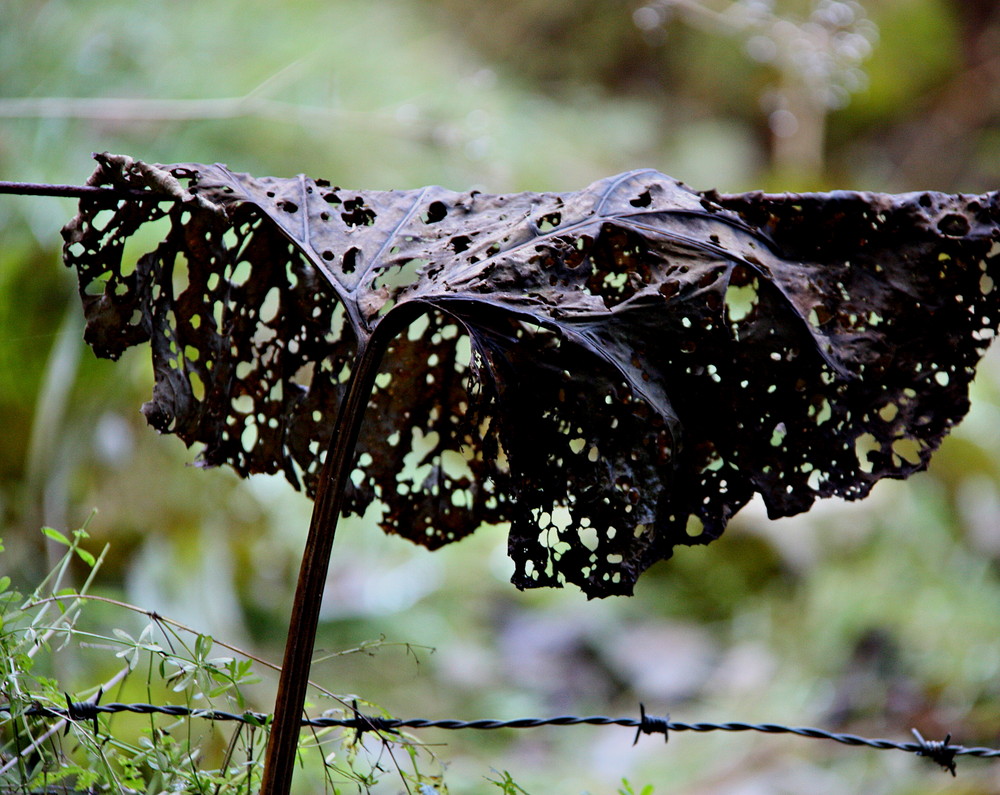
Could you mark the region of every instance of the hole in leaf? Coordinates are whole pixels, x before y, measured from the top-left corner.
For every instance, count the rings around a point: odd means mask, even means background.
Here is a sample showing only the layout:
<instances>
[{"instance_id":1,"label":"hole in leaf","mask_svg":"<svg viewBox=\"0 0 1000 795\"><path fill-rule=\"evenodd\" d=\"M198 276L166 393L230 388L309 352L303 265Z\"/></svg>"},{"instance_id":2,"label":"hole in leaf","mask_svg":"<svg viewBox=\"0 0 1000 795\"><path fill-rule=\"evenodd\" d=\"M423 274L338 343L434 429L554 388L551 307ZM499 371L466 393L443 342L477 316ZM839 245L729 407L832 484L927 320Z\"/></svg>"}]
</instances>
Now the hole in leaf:
<instances>
[{"instance_id":1,"label":"hole in leaf","mask_svg":"<svg viewBox=\"0 0 1000 795\"><path fill-rule=\"evenodd\" d=\"M351 227L369 226L375 224L376 213L370 208L365 205L364 200L360 198L351 199L343 203L344 210L340 215L345 224Z\"/></svg>"},{"instance_id":2,"label":"hole in leaf","mask_svg":"<svg viewBox=\"0 0 1000 795\"><path fill-rule=\"evenodd\" d=\"M737 323L744 320L753 310L756 305L758 296L758 287L756 278L743 285L734 284L731 279L725 295L725 301L730 322Z\"/></svg>"},{"instance_id":3,"label":"hole in leaf","mask_svg":"<svg viewBox=\"0 0 1000 795\"><path fill-rule=\"evenodd\" d=\"M599 538L596 528L592 527L581 527L576 531L581 544L587 549L592 552L597 550L599 543Z\"/></svg>"},{"instance_id":4,"label":"hole in leaf","mask_svg":"<svg viewBox=\"0 0 1000 795\"><path fill-rule=\"evenodd\" d=\"M428 207L423 217L424 222L429 224L436 223L444 219L448 213L447 208L441 201L433 201Z\"/></svg>"},{"instance_id":5,"label":"hole in leaf","mask_svg":"<svg viewBox=\"0 0 1000 795\"><path fill-rule=\"evenodd\" d=\"M88 282L84 291L86 295L96 296L104 294L108 283L111 277L111 272L105 272Z\"/></svg>"},{"instance_id":6,"label":"hole in leaf","mask_svg":"<svg viewBox=\"0 0 1000 795\"><path fill-rule=\"evenodd\" d=\"M969 221L965 216L957 214L947 214L940 219L937 225L939 230L944 234L951 237L963 237L969 233L970 229L970 225Z\"/></svg>"},{"instance_id":7,"label":"hole in leaf","mask_svg":"<svg viewBox=\"0 0 1000 795\"><path fill-rule=\"evenodd\" d=\"M777 447L782 445L787 434L785 423L779 422L774 428L770 440L770 446Z\"/></svg>"},{"instance_id":8,"label":"hole in leaf","mask_svg":"<svg viewBox=\"0 0 1000 795\"><path fill-rule=\"evenodd\" d=\"M244 285L249 278L252 272L252 265L248 262L244 260L236 264L228 278L231 283L238 286Z\"/></svg>"},{"instance_id":9,"label":"hole in leaf","mask_svg":"<svg viewBox=\"0 0 1000 795\"><path fill-rule=\"evenodd\" d=\"M241 394L234 398L231 403L233 411L238 414L248 415L254 410L254 402L252 397L247 394Z\"/></svg>"},{"instance_id":10,"label":"hole in leaf","mask_svg":"<svg viewBox=\"0 0 1000 795\"><path fill-rule=\"evenodd\" d=\"M651 195L648 189L641 193L638 197L630 200L628 203L634 207L648 207L651 203Z\"/></svg>"},{"instance_id":11,"label":"hole in leaf","mask_svg":"<svg viewBox=\"0 0 1000 795\"><path fill-rule=\"evenodd\" d=\"M899 410L897 405L890 403L882 407L878 412L881 419L886 422L891 422L897 417Z\"/></svg>"},{"instance_id":12,"label":"hole in leaf","mask_svg":"<svg viewBox=\"0 0 1000 795\"><path fill-rule=\"evenodd\" d=\"M921 445L919 441L915 439L905 438L899 438L893 441L892 447L892 451L895 456L912 465L916 465L920 463L921 459Z\"/></svg>"},{"instance_id":13,"label":"hole in leaf","mask_svg":"<svg viewBox=\"0 0 1000 795\"><path fill-rule=\"evenodd\" d=\"M241 445L246 452L250 453L256 445L258 438L258 430L256 424L248 421L241 435Z\"/></svg>"},{"instance_id":14,"label":"hole in leaf","mask_svg":"<svg viewBox=\"0 0 1000 795\"><path fill-rule=\"evenodd\" d=\"M544 216L538 221L537 225L540 232L548 232L560 225L561 221L561 214L557 212Z\"/></svg>"},{"instance_id":15,"label":"hole in leaf","mask_svg":"<svg viewBox=\"0 0 1000 795\"><path fill-rule=\"evenodd\" d=\"M349 274L354 273L357 267L361 264L362 254L358 248L352 247L345 252L343 259L342 269L345 274Z\"/></svg>"},{"instance_id":16,"label":"hole in leaf","mask_svg":"<svg viewBox=\"0 0 1000 795\"><path fill-rule=\"evenodd\" d=\"M864 433L857 437L855 444L855 454L859 463L859 468L864 472L869 473L873 471L873 462L869 459L869 454L877 452L881 450L881 446L873 435L869 433Z\"/></svg>"},{"instance_id":17,"label":"hole in leaf","mask_svg":"<svg viewBox=\"0 0 1000 795\"><path fill-rule=\"evenodd\" d=\"M280 307L280 289L272 286L266 295L259 310L259 320L263 323L269 323L273 321L277 315Z\"/></svg>"},{"instance_id":18,"label":"hole in leaf","mask_svg":"<svg viewBox=\"0 0 1000 795\"><path fill-rule=\"evenodd\" d=\"M190 371L188 375L194 399L200 402L204 400L205 394L205 388L204 383L196 371Z\"/></svg>"}]
</instances>

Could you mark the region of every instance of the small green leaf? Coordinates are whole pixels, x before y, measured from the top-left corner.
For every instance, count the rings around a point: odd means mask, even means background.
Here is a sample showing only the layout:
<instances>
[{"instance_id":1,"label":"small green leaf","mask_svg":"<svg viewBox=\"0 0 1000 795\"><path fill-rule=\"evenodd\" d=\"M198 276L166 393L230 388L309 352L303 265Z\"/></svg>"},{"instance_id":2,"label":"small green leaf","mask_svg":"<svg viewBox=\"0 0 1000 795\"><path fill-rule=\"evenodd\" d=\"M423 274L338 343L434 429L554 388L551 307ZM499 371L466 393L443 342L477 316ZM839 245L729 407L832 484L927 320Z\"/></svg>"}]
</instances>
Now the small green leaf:
<instances>
[{"instance_id":1,"label":"small green leaf","mask_svg":"<svg viewBox=\"0 0 1000 795\"><path fill-rule=\"evenodd\" d=\"M195 644L195 654L200 659L204 659L210 651L214 643L212 637L208 635L198 635Z\"/></svg>"},{"instance_id":2,"label":"small green leaf","mask_svg":"<svg viewBox=\"0 0 1000 795\"><path fill-rule=\"evenodd\" d=\"M244 712L242 716L243 721L250 726L259 728L267 726L271 723L273 716L269 715L262 715L251 712Z\"/></svg>"},{"instance_id":3,"label":"small green leaf","mask_svg":"<svg viewBox=\"0 0 1000 795\"><path fill-rule=\"evenodd\" d=\"M135 639L131 635L125 631L119 628L112 628L112 633L118 638L122 641L131 645L135 645L136 643Z\"/></svg>"},{"instance_id":4,"label":"small green leaf","mask_svg":"<svg viewBox=\"0 0 1000 795\"><path fill-rule=\"evenodd\" d=\"M2 576L0 579L0 593L6 592L12 582L9 576Z\"/></svg>"},{"instance_id":5,"label":"small green leaf","mask_svg":"<svg viewBox=\"0 0 1000 795\"><path fill-rule=\"evenodd\" d=\"M12 659L13 666L16 669L26 673L31 671L34 666L34 659L26 654L16 654Z\"/></svg>"},{"instance_id":6,"label":"small green leaf","mask_svg":"<svg viewBox=\"0 0 1000 795\"><path fill-rule=\"evenodd\" d=\"M65 535L56 529L47 526L42 528L42 533L49 538L68 547L72 544Z\"/></svg>"},{"instance_id":7,"label":"small green leaf","mask_svg":"<svg viewBox=\"0 0 1000 795\"><path fill-rule=\"evenodd\" d=\"M96 563L96 558L88 551L79 547L75 549L76 554L90 567L94 567ZM81 531L77 531L78 534Z\"/></svg>"},{"instance_id":8,"label":"small green leaf","mask_svg":"<svg viewBox=\"0 0 1000 795\"><path fill-rule=\"evenodd\" d=\"M206 672L211 680L217 682L222 683L227 687L232 684L231 678L224 672L212 667L207 667Z\"/></svg>"}]
</instances>

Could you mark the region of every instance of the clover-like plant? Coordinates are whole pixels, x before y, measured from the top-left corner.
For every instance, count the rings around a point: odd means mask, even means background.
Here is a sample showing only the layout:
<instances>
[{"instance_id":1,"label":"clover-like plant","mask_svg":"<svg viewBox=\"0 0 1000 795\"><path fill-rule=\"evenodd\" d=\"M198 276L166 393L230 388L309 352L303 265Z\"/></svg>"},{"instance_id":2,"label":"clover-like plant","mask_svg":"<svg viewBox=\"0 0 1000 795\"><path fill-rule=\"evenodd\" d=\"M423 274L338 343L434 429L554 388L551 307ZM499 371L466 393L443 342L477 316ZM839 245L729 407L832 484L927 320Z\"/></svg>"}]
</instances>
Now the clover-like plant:
<instances>
[{"instance_id":1,"label":"clover-like plant","mask_svg":"<svg viewBox=\"0 0 1000 795\"><path fill-rule=\"evenodd\" d=\"M154 427L201 446L200 464L230 464L238 473L279 472L316 499L294 607L263 791L286 791L325 575L337 518L380 502L382 528L433 549L486 525L509 521L509 547L519 588L575 584L590 596L629 594L642 571L682 547L719 538L729 520L757 492L773 518L805 511L819 497L863 498L881 477L904 478L921 468L968 407L968 386L1000 320L1000 195L882 194L729 195L698 192L651 170L610 177L576 193L461 194L437 187L389 192L340 189L323 180L256 178L213 164L152 165L104 154L90 183L119 191L81 200L79 215L64 229L66 262L78 271L87 320L86 339L98 355L116 358L129 346L151 342L156 383L144 413ZM125 241L145 225L162 221L163 241L135 263L122 260Z\"/></svg>"}]
</instances>

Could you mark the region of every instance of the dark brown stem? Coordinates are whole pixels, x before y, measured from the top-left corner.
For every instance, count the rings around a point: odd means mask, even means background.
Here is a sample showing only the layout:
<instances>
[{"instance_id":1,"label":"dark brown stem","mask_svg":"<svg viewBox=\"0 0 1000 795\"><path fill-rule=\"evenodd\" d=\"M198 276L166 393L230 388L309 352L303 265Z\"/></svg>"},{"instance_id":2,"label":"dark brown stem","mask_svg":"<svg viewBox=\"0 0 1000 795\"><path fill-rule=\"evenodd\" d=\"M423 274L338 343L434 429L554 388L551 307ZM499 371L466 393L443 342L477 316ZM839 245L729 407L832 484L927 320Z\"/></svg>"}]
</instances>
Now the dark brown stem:
<instances>
[{"instance_id":1,"label":"dark brown stem","mask_svg":"<svg viewBox=\"0 0 1000 795\"><path fill-rule=\"evenodd\" d=\"M343 507L344 489L352 468L356 443L365 412L385 349L394 336L425 309L414 303L405 305L383 318L372 337L360 350L332 435L318 486L295 594L276 699L275 713L265 757L261 795L287 795L290 789L321 603L337 524Z\"/></svg>"}]
</instances>

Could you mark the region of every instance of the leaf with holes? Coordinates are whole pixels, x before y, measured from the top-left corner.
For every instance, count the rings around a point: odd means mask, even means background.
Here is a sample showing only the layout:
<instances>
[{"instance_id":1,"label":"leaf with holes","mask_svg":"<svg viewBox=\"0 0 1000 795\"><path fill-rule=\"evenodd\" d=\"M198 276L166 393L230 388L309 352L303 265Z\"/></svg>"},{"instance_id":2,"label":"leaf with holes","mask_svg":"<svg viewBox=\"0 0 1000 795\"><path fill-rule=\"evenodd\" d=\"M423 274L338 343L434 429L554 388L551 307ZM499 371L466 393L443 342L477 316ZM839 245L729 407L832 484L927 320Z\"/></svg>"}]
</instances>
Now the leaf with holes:
<instances>
[{"instance_id":1,"label":"leaf with holes","mask_svg":"<svg viewBox=\"0 0 1000 795\"><path fill-rule=\"evenodd\" d=\"M77 268L88 321L86 338L98 354L115 358L131 345L151 340L157 385L143 412L156 428L202 446L202 464L231 464L239 473L279 472L311 493L357 361L375 350L382 367L374 379L343 509L358 513L377 500L382 528L432 548L463 537L484 523L511 522L509 547L519 588L576 582L590 597L630 592L640 572L681 545L709 543L756 492L773 518L807 510L818 497L862 498L881 477L903 478L924 467L943 437L968 409L968 384L998 322L999 196L837 193L777 196L700 194L654 171L637 171L602 180L576 193L461 194L438 187L389 192L340 189L323 180L255 178L215 165L152 166L104 155L91 183L168 194L173 203L84 199L78 216L64 231L67 262ZM161 242L135 264L121 261L125 240L150 224L161 228Z\"/></svg>"}]
</instances>

